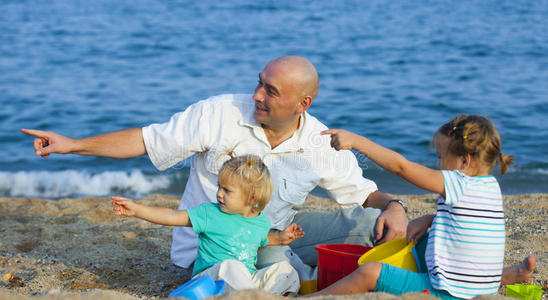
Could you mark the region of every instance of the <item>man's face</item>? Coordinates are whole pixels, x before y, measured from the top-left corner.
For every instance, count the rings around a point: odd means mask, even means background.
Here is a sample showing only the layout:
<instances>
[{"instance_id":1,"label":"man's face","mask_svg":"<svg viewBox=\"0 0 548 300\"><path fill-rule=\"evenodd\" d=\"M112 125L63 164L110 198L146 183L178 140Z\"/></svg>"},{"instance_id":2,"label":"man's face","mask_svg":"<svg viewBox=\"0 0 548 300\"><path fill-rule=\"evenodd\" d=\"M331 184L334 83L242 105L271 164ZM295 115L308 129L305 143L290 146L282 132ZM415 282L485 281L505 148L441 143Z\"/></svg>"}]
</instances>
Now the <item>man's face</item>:
<instances>
[{"instance_id":1,"label":"man's face","mask_svg":"<svg viewBox=\"0 0 548 300\"><path fill-rule=\"evenodd\" d=\"M288 72L287 68L280 67L269 63L259 75L258 83L255 89L253 97L255 104L254 118L260 123L269 127L274 127L296 121L302 110L300 102L300 93L296 84L291 80L292 76Z\"/></svg>"}]
</instances>

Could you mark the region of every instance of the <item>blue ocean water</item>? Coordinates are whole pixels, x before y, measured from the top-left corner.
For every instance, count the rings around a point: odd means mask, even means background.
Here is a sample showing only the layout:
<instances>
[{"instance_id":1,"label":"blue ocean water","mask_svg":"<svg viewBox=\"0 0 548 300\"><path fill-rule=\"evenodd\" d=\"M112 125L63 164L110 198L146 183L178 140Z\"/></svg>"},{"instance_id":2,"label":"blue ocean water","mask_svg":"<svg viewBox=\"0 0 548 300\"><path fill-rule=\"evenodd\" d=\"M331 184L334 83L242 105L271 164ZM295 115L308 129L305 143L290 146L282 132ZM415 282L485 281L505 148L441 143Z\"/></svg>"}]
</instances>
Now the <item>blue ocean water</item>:
<instances>
[{"instance_id":1,"label":"blue ocean water","mask_svg":"<svg viewBox=\"0 0 548 300\"><path fill-rule=\"evenodd\" d=\"M281 55L294 54L306 57L316 65L320 76L320 92L309 111L331 127L353 130L403 154L409 159L431 166L436 166L436 158L429 146L431 135L440 125L460 113L480 114L492 118L503 139L503 152L515 155L516 162L501 180L503 193L548 192L548 1L262 1L59 1L29 1L0 1L0 138L3 154L0 158L0 195L54 198L74 196L104 196L112 194L182 193L188 173L188 164L183 163L165 172L156 171L147 157L123 160L55 154L44 160L34 155L31 138L19 132L20 128L51 130L72 137L82 137L164 121L198 100L222 93L251 93L255 87L257 75L268 61ZM419 189L380 169L367 160L361 160L365 176L375 180L383 191L395 193L423 193Z\"/></svg>"}]
</instances>

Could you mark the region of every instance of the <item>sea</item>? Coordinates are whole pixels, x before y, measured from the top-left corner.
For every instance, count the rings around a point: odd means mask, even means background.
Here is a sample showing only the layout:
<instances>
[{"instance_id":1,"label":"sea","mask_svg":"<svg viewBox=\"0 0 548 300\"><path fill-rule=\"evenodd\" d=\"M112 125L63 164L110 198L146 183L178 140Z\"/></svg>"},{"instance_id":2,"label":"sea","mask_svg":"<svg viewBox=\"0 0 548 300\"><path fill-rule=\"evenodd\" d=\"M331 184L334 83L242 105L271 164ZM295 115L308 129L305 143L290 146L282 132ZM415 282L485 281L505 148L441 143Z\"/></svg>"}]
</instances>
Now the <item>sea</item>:
<instances>
[{"instance_id":1,"label":"sea","mask_svg":"<svg viewBox=\"0 0 548 300\"><path fill-rule=\"evenodd\" d=\"M167 121L174 114L203 99L224 93L253 93L259 73L267 62L277 57L290 54L304 56L316 66L320 77L320 91L309 112L330 127L352 130L402 154L410 160L435 168L438 160L430 144L431 137L438 127L458 114L478 114L490 118L499 130L503 143L503 153L515 156L515 162L504 176L497 175L504 194L548 193L548 0L425 1L397 0L340 1L264 0L195 1L125 0L2 0L0 7L0 196L57 199L67 197L107 197L111 195L141 196L152 193L181 195L188 177L190 160L183 161L174 168L161 172L154 168L147 156L130 159L115 159L70 155L52 155L46 159L34 155L33 138L20 132L21 128L45 130L77 138ZM382 191L398 194L422 194L426 192L383 170L367 159L359 158L365 177L374 180ZM325 191L318 189L314 193L325 196Z\"/></svg>"}]
</instances>

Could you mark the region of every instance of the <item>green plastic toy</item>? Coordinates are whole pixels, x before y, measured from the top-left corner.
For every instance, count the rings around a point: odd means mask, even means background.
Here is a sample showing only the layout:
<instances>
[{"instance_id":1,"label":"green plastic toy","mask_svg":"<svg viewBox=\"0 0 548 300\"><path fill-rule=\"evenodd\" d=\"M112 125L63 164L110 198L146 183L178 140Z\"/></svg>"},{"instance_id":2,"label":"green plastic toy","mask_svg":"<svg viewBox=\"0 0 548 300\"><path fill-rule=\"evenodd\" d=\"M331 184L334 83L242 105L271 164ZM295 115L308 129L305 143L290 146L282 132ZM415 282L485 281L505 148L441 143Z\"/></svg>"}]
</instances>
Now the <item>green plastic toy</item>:
<instances>
[{"instance_id":1,"label":"green plastic toy","mask_svg":"<svg viewBox=\"0 0 548 300\"><path fill-rule=\"evenodd\" d=\"M519 299L524 299L541 300L543 292L542 287L534 285L512 284L514 285L506 285L506 296Z\"/></svg>"}]
</instances>

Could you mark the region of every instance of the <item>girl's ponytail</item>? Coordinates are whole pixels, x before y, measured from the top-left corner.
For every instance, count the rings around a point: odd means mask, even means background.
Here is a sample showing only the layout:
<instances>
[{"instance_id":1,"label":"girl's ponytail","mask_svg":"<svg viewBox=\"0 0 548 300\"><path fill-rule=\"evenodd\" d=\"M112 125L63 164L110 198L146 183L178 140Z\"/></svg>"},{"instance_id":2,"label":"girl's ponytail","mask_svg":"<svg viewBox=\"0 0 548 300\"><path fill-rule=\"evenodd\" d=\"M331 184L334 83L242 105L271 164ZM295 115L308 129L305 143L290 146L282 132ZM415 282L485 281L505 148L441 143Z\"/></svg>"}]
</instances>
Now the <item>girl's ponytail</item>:
<instances>
[{"instance_id":1,"label":"girl's ponytail","mask_svg":"<svg viewBox=\"0 0 548 300\"><path fill-rule=\"evenodd\" d=\"M505 155L501 153L499 158L500 162L501 174L505 174L505 173L510 165L513 163L514 159L514 157L510 155Z\"/></svg>"}]
</instances>

